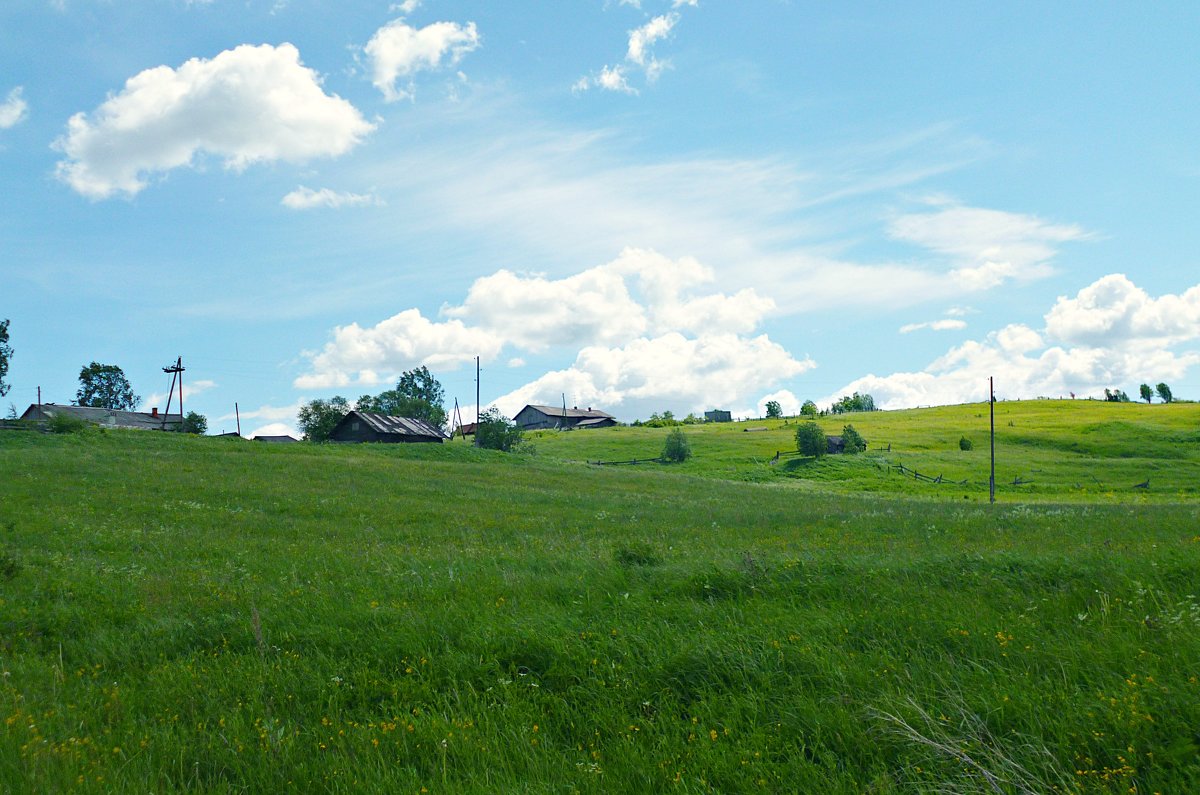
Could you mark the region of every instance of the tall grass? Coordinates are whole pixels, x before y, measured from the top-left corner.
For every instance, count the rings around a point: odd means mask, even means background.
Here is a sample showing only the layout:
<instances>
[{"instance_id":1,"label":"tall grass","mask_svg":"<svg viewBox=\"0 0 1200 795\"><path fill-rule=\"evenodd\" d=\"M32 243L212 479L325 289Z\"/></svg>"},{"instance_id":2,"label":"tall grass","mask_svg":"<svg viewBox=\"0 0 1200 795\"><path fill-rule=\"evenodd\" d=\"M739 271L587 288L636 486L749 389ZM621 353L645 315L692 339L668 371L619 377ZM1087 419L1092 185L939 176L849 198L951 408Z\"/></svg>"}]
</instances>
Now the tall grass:
<instances>
[{"instance_id":1,"label":"tall grass","mask_svg":"<svg viewBox=\"0 0 1200 795\"><path fill-rule=\"evenodd\" d=\"M161 792L305 791L488 792L929 792L1186 792L1199 790L1200 606L1196 597L1200 507L1195 501L1000 504L834 494L781 477L766 485L674 474L675 468L623 471L564 463L546 451L524 458L458 446L272 446L148 433L0 434L0 791Z\"/></svg>"}]
</instances>

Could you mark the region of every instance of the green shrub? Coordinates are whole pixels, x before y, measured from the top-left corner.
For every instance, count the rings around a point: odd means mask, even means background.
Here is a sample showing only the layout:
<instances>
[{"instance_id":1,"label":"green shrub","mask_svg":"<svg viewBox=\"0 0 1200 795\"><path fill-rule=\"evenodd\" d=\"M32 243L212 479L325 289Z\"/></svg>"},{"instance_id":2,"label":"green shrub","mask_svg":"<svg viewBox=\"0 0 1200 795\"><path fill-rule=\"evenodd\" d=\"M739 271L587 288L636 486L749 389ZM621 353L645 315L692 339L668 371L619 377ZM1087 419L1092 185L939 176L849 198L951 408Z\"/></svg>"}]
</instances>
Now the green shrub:
<instances>
[{"instance_id":1,"label":"green shrub","mask_svg":"<svg viewBox=\"0 0 1200 795\"><path fill-rule=\"evenodd\" d=\"M523 437L523 432L513 421L502 415L497 408L493 407L486 410L480 417L475 439L477 447L499 450L507 452L511 451L521 444Z\"/></svg>"},{"instance_id":2,"label":"green shrub","mask_svg":"<svg viewBox=\"0 0 1200 795\"><path fill-rule=\"evenodd\" d=\"M192 411L187 413L183 419L181 427L181 432L202 435L207 432L207 420L205 416L196 412Z\"/></svg>"},{"instance_id":3,"label":"green shrub","mask_svg":"<svg viewBox=\"0 0 1200 795\"><path fill-rule=\"evenodd\" d=\"M674 428L667 436L661 457L668 462L677 463L685 461L693 455L687 437L680 428Z\"/></svg>"},{"instance_id":4,"label":"green shrub","mask_svg":"<svg viewBox=\"0 0 1200 795\"><path fill-rule=\"evenodd\" d=\"M823 457L828 451L828 443L824 431L814 422L801 423L797 428L795 435L798 451L806 456Z\"/></svg>"},{"instance_id":5,"label":"green shrub","mask_svg":"<svg viewBox=\"0 0 1200 795\"><path fill-rule=\"evenodd\" d=\"M959 446L960 450L965 451L969 451L973 449L973 444L971 440L964 436L960 438L959 442Z\"/></svg>"},{"instance_id":6,"label":"green shrub","mask_svg":"<svg viewBox=\"0 0 1200 795\"><path fill-rule=\"evenodd\" d=\"M50 419L47 426L52 433L63 434L83 432L87 426L86 421L70 415L62 413L55 413Z\"/></svg>"},{"instance_id":7,"label":"green shrub","mask_svg":"<svg viewBox=\"0 0 1200 795\"><path fill-rule=\"evenodd\" d=\"M842 435L845 453L852 454L863 452L867 449L867 442L857 431L852 425L847 425L843 427Z\"/></svg>"}]
</instances>

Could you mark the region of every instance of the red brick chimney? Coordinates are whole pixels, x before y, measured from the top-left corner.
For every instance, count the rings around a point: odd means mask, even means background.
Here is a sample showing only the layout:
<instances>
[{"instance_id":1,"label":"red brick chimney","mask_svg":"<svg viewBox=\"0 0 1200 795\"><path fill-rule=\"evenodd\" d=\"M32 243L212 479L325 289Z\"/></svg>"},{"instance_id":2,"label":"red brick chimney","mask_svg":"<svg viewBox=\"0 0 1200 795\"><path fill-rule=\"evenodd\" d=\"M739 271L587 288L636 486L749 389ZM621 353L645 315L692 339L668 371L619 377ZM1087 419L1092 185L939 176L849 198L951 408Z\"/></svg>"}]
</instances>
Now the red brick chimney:
<instances>
[{"instance_id":1,"label":"red brick chimney","mask_svg":"<svg viewBox=\"0 0 1200 795\"><path fill-rule=\"evenodd\" d=\"M154 406L151 410L151 416L154 417L158 417L158 408Z\"/></svg>"}]
</instances>

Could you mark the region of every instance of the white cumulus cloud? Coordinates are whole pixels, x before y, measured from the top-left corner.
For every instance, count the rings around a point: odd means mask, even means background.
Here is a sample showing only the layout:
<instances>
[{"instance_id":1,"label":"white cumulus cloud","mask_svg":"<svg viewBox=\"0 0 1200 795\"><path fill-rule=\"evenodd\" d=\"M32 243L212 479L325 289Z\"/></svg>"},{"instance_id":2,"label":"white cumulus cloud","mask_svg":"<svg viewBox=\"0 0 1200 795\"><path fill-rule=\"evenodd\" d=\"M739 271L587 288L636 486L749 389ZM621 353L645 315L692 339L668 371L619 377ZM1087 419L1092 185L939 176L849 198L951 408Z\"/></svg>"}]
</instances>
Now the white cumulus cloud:
<instances>
[{"instance_id":1,"label":"white cumulus cloud","mask_svg":"<svg viewBox=\"0 0 1200 795\"><path fill-rule=\"evenodd\" d=\"M276 161L299 162L346 153L375 128L348 101L324 92L318 74L301 63L297 47L285 45L240 46L209 59L194 58L175 69L165 66L148 69L129 79L123 88L90 114L78 113L69 120L67 133L54 144L67 156L57 166L58 176L80 194L99 200L120 192L132 197L146 187L148 175L190 165L201 152L221 158L226 168L239 171L255 163Z\"/></svg>"},{"instance_id":2,"label":"white cumulus cloud","mask_svg":"<svg viewBox=\"0 0 1200 795\"><path fill-rule=\"evenodd\" d=\"M423 365L435 368L452 368L473 360L477 354L491 360L499 353L503 343L486 330L467 327L461 321L435 322L425 318L416 308L401 312L370 328L363 328L356 324L335 328L331 341L318 353L310 353L312 371L295 379L294 385L300 389L341 387L353 385L374 386L394 379L395 375L407 368Z\"/></svg>"},{"instance_id":3,"label":"white cumulus cloud","mask_svg":"<svg viewBox=\"0 0 1200 795\"><path fill-rule=\"evenodd\" d=\"M1104 277L1078 293L1074 298L1060 297L1046 317L1048 334L1065 342L1096 347L1116 348L1158 346L1200 338L1200 284L1179 295L1167 295L1154 299L1122 274L1113 274Z\"/></svg>"},{"instance_id":4,"label":"white cumulus cloud","mask_svg":"<svg viewBox=\"0 0 1200 795\"><path fill-rule=\"evenodd\" d=\"M298 388L334 387L355 384L372 385L391 380L397 374L416 365L455 367L479 355L486 361L495 360L506 347L518 353L541 353L551 349L580 351L576 368L585 367L593 383L606 383L606 394L630 388L599 377L603 362L622 357L630 363L646 360L672 343L685 354L698 373L707 371L701 363L702 354L722 355L738 346L748 355L769 354L761 361L776 364L787 356L773 378L783 379L794 369L786 352L763 337L748 338L774 308L774 302L747 288L728 294L710 289L715 277L711 269L691 258L672 259L651 250L630 248L608 263L559 279L502 270L474 281L461 305L442 308L443 321L433 321L411 308L369 329L354 324L338 328L321 352L309 354L311 371L294 381ZM762 381L758 376L747 379L724 363L720 369L737 384L737 395ZM650 387L635 392L634 397L647 395L665 382L656 379Z\"/></svg>"},{"instance_id":5,"label":"white cumulus cloud","mask_svg":"<svg viewBox=\"0 0 1200 795\"><path fill-rule=\"evenodd\" d=\"M0 105L0 129L9 129L23 121L28 116L28 105L23 96L23 87L18 86L10 91L5 99Z\"/></svg>"},{"instance_id":6,"label":"white cumulus cloud","mask_svg":"<svg viewBox=\"0 0 1200 795\"><path fill-rule=\"evenodd\" d=\"M839 396L857 391L871 394L882 409L986 400L988 377L996 377L997 394L1002 397L1096 396L1108 387L1131 388L1136 383L1178 380L1200 361L1200 284L1180 294L1153 298L1121 274L1102 277L1070 298L1061 297L1045 316L1045 327L1040 331L1018 323L990 333L983 341L969 341L953 348L919 372L904 372L883 376L871 375L855 380L824 400L826 404Z\"/></svg>"},{"instance_id":7,"label":"white cumulus cloud","mask_svg":"<svg viewBox=\"0 0 1200 795\"><path fill-rule=\"evenodd\" d=\"M390 102L413 97L411 78L415 73L456 65L466 54L480 47L480 36L473 22L463 25L445 21L433 23L423 28L415 28L399 18L378 29L364 48L372 73L372 82L384 95L385 99ZM397 84L405 80L404 86Z\"/></svg>"},{"instance_id":8,"label":"white cumulus cloud","mask_svg":"<svg viewBox=\"0 0 1200 795\"><path fill-rule=\"evenodd\" d=\"M280 203L291 209L302 210L317 208L335 208L374 205L382 203L377 197L370 194L357 194L349 192L338 192L328 188L323 188L315 190L300 185L298 188L290 192L283 197Z\"/></svg>"},{"instance_id":9,"label":"white cumulus cloud","mask_svg":"<svg viewBox=\"0 0 1200 795\"><path fill-rule=\"evenodd\" d=\"M652 338L639 338L619 347L588 346L580 351L570 368L551 372L494 401L501 411L510 417L527 403L556 404L565 393L575 405L603 406L606 410L639 416L673 405L686 406L689 411L701 411L714 405L732 405L816 366L809 360L799 360L765 335L749 338L733 334L707 334L692 338L673 332Z\"/></svg>"}]
</instances>

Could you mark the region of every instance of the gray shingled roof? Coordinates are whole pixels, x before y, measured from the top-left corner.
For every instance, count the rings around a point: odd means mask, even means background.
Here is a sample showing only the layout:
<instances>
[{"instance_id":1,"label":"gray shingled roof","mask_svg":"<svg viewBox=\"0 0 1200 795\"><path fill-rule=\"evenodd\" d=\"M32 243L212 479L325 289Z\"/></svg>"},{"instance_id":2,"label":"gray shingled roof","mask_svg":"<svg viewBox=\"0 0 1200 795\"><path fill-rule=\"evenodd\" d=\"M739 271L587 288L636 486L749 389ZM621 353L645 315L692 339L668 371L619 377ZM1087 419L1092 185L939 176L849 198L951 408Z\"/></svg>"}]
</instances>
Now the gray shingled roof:
<instances>
[{"instance_id":1,"label":"gray shingled roof","mask_svg":"<svg viewBox=\"0 0 1200 795\"><path fill-rule=\"evenodd\" d=\"M104 408L50 404L30 405L21 419L48 419L58 415L72 416L99 426L149 430L163 429L165 421L166 430L177 430L183 421L180 414L166 415L160 414L156 416L148 412L141 412L114 410Z\"/></svg>"},{"instance_id":2,"label":"gray shingled roof","mask_svg":"<svg viewBox=\"0 0 1200 795\"><path fill-rule=\"evenodd\" d=\"M576 408L564 409L560 406L552 406L529 404L527 408L533 408L546 415L554 417L577 418L614 418L609 414L603 411L596 409L591 409L583 410Z\"/></svg>"},{"instance_id":3,"label":"gray shingled roof","mask_svg":"<svg viewBox=\"0 0 1200 795\"><path fill-rule=\"evenodd\" d=\"M356 411L352 413L357 415L374 430L381 433L411 436L426 436L443 439L447 438L446 434L440 429L421 419L386 415L374 413Z\"/></svg>"}]
</instances>

